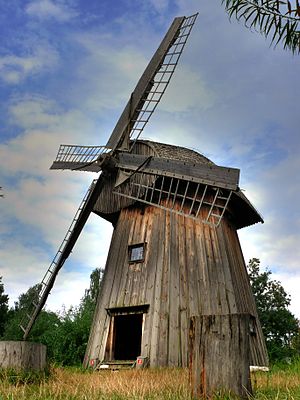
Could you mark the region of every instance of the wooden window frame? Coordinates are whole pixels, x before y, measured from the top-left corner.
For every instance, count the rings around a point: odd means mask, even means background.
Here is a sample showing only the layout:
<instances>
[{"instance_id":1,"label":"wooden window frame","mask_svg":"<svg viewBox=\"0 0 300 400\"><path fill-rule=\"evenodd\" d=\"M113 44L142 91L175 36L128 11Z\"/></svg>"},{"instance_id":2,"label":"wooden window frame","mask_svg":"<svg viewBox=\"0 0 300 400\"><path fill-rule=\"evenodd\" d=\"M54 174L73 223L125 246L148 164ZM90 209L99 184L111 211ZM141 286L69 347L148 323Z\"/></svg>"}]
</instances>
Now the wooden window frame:
<instances>
[{"instance_id":1,"label":"wooden window frame","mask_svg":"<svg viewBox=\"0 0 300 400\"><path fill-rule=\"evenodd\" d=\"M144 262L145 258L146 248L146 242L141 242L143 243L139 243L128 245L128 260L130 264L136 263L140 263ZM132 250L137 248L141 248L143 249L142 258L138 259L136 259L132 260L131 258L132 254Z\"/></svg>"}]
</instances>

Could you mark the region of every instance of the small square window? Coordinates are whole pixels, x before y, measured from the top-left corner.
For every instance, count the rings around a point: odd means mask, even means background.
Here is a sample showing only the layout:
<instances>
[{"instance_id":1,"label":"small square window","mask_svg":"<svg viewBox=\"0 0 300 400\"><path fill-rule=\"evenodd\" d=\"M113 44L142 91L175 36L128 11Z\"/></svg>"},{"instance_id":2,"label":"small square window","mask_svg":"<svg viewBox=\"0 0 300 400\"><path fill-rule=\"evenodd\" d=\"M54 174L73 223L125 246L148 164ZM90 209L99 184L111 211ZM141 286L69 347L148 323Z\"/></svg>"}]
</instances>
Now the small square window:
<instances>
[{"instance_id":1,"label":"small square window","mask_svg":"<svg viewBox=\"0 0 300 400\"><path fill-rule=\"evenodd\" d=\"M145 244L143 243L144 244L130 245L128 248L129 262L140 262L144 260L145 250Z\"/></svg>"}]
</instances>

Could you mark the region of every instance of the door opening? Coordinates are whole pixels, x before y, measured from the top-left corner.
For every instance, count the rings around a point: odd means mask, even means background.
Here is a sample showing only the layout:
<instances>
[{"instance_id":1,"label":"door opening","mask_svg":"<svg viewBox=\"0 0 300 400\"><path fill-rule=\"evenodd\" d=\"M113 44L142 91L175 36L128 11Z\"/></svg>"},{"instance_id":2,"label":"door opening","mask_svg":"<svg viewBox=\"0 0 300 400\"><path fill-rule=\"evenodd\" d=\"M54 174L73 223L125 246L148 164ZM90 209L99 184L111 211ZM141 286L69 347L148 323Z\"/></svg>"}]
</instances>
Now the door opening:
<instances>
[{"instance_id":1,"label":"door opening","mask_svg":"<svg viewBox=\"0 0 300 400\"><path fill-rule=\"evenodd\" d=\"M138 314L118 315L114 316L114 360L134 360L140 355L141 349L142 331L143 317L143 313Z\"/></svg>"}]
</instances>

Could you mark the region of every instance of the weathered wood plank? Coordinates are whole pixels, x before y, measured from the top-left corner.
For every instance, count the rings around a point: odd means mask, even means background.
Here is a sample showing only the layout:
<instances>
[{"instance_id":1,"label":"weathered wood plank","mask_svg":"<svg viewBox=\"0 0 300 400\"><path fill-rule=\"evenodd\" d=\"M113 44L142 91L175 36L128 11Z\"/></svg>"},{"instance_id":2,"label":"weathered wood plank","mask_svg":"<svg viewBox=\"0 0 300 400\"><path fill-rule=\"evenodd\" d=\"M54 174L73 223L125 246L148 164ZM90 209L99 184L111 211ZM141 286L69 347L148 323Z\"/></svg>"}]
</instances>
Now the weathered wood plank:
<instances>
[{"instance_id":1,"label":"weathered wood plank","mask_svg":"<svg viewBox=\"0 0 300 400\"><path fill-rule=\"evenodd\" d=\"M146 315L144 329L144 336L142 339L142 355L149 357L152 363L152 366L154 366L152 358L156 347L155 341L152 339L155 334L157 338L159 333L158 320L158 312L155 307L155 299L159 295L156 291L157 268L160 262L161 253L156 250L160 247L161 237L159 233L160 229L161 229L160 212L157 208L149 208L149 213L151 213L148 224L149 229L147 237L148 241L147 254L148 252L148 261L146 267L146 274L145 303L150 304L149 313Z\"/></svg>"},{"instance_id":2,"label":"weathered wood plank","mask_svg":"<svg viewBox=\"0 0 300 400\"><path fill-rule=\"evenodd\" d=\"M191 317L190 326L190 340L189 344L190 360L190 372L189 377L192 395L193 398L202 399L209 399L218 394L227 393L238 396L241 398L248 399L248 395L252 393L250 377L249 358L249 322L250 316L246 314L228 314L226 315L206 315Z\"/></svg>"},{"instance_id":3,"label":"weathered wood plank","mask_svg":"<svg viewBox=\"0 0 300 400\"><path fill-rule=\"evenodd\" d=\"M183 217L178 219L174 214L170 214L170 252L169 275L169 317L168 358L168 366L177 366L179 363L179 359L180 351L177 350L180 346L179 322L180 306L179 279L179 264L178 243L178 228L183 222Z\"/></svg>"},{"instance_id":4,"label":"weathered wood plank","mask_svg":"<svg viewBox=\"0 0 300 400\"><path fill-rule=\"evenodd\" d=\"M166 225L165 220L167 212L161 210L155 209L154 214L156 217L156 224L154 224L154 230L153 235L158 236L158 246L155 251L157 251L155 279L155 283L153 293L154 297L151 306L153 315L152 320L152 330L150 346L150 366L153 367L159 365L158 355L158 342L160 334L160 307L161 303L162 283L163 275L164 259L164 246L160 245L164 243L165 237Z\"/></svg>"},{"instance_id":5,"label":"weathered wood plank","mask_svg":"<svg viewBox=\"0 0 300 400\"><path fill-rule=\"evenodd\" d=\"M184 223L180 223L178 230L178 248L179 272L179 276L180 307L179 311L180 313L180 341L181 347L179 356L181 361L181 365L187 367L188 341L188 333L189 309L190 311L189 302L189 270L191 265L187 264L186 259L186 228Z\"/></svg>"},{"instance_id":6,"label":"weathered wood plank","mask_svg":"<svg viewBox=\"0 0 300 400\"><path fill-rule=\"evenodd\" d=\"M29 370L43 371L46 367L47 363L46 358L46 346L40 343L36 343L24 341L0 341L0 368L4 368L6 369L10 368L18 370Z\"/></svg>"},{"instance_id":7,"label":"weathered wood plank","mask_svg":"<svg viewBox=\"0 0 300 400\"><path fill-rule=\"evenodd\" d=\"M158 355L157 356L159 365L164 366L168 366L168 353L169 349L168 345L169 337L169 329L170 307L169 283L170 279L170 251L171 229L171 219L172 217L170 212L166 212L165 217L165 231L163 240L164 242L163 248L162 271L162 276L160 284L161 286L161 293L159 301L159 334L157 346Z\"/></svg>"}]
</instances>

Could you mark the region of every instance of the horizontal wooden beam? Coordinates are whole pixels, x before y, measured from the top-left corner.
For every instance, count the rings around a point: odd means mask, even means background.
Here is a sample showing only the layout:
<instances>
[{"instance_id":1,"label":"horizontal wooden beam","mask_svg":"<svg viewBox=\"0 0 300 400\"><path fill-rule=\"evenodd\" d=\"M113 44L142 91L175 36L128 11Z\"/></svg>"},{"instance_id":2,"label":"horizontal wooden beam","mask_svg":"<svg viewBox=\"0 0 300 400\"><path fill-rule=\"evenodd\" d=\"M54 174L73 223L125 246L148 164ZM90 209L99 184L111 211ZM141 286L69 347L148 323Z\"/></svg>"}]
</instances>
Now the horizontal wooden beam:
<instances>
[{"instance_id":1,"label":"horizontal wooden beam","mask_svg":"<svg viewBox=\"0 0 300 400\"><path fill-rule=\"evenodd\" d=\"M119 168L132 171L138 170L139 172L177 178L193 182L205 184L235 191L238 189L239 177L240 170L235 168L231 168L219 166L212 164L208 164L192 163L156 157L149 157L142 155L129 154L124 152L119 154L119 161L117 165Z\"/></svg>"},{"instance_id":2,"label":"horizontal wooden beam","mask_svg":"<svg viewBox=\"0 0 300 400\"><path fill-rule=\"evenodd\" d=\"M50 168L50 169L71 170L87 171L92 172L97 172L101 171L101 169L100 165L95 162L90 163L80 162L54 161Z\"/></svg>"}]
</instances>

